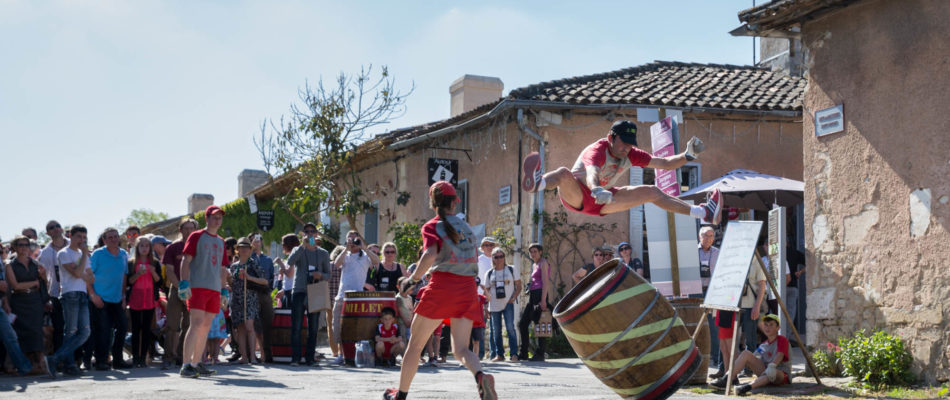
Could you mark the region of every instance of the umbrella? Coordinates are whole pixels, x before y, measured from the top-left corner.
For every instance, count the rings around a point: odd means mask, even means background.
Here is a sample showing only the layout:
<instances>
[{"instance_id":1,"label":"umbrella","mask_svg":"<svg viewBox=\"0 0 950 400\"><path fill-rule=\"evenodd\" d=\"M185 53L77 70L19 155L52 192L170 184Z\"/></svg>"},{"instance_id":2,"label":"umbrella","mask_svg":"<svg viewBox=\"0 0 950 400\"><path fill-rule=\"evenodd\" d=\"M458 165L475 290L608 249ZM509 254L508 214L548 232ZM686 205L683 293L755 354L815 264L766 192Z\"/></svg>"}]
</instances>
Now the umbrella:
<instances>
[{"instance_id":1,"label":"umbrella","mask_svg":"<svg viewBox=\"0 0 950 400\"><path fill-rule=\"evenodd\" d=\"M680 195L680 198L700 202L704 201L707 195L717 188L722 192L725 205L731 207L765 210L771 209L773 204L786 207L793 207L803 202L804 183L800 181L759 173L755 171L742 169L737 169Z\"/></svg>"}]
</instances>

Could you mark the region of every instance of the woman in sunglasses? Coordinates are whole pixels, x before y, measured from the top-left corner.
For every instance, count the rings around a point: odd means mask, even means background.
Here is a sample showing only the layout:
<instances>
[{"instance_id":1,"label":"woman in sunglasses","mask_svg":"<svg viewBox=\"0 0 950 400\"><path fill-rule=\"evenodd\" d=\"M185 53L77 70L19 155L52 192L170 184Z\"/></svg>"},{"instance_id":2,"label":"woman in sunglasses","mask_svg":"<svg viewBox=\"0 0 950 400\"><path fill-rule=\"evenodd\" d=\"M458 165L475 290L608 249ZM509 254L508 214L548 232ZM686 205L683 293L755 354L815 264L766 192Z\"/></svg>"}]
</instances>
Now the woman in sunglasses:
<instances>
[{"instance_id":1,"label":"woman in sunglasses","mask_svg":"<svg viewBox=\"0 0 950 400\"><path fill-rule=\"evenodd\" d=\"M642 276L645 280L650 281L650 277L649 270L646 270L641 260L634 256L631 245L627 242L621 242L618 247L618 251L621 259L624 264Z\"/></svg>"},{"instance_id":2,"label":"woman in sunglasses","mask_svg":"<svg viewBox=\"0 0 950 400\"><path fill-rule=\"evenodd\" d=\"M409 275L404 266L396 261L397 257L397 246L392 242L386 242L382 247L383 258L380 264L368 271L367 278L367 283L371 285L378 291L390 291L394 292L398 291L397 282L399 278Z\"/></svg>"},{"instance_id":3,"label":"woman in sunglasses","mask_svg":"<svg viewBox=\"0 0 950 400\"><path fill-rule=\"evenodd\" d=\"M11 244L17 256L7 264L5 274L11 294L9 301L11 313L17 316L13 324L22 352L26 354L34 365L44 365L45 360L41 360L41 356L44 349L44 335L43 331L44 313L44 305L46 301L48 283L45 268L38 264L32 259L31 242L29 238L23 235L18 235Z\"/></svg>"},{"instance_id":4,"label":"woman in sunglasses","mask_svg":"<svg viewBox=\"0 0 950 400\"><path fill-rule=\"evenodd\" d=\"M572 279L575 283L579 283L584 277L606 261L605 253L602 247L595 247L592 252L592 263L587 264L580 268L572 275Z\"/></svg>"}]
</instances>

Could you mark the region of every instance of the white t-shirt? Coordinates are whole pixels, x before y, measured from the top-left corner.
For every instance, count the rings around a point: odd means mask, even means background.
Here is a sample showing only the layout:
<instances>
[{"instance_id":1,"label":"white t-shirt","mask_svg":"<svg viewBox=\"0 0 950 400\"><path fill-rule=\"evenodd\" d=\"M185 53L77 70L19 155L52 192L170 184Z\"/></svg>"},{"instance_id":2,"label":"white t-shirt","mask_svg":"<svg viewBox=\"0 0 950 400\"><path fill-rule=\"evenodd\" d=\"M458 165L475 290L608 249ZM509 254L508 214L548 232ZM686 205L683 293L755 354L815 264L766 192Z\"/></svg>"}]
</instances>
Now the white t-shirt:
<instances>
[{"instance_id":1,"label":"white t-shirt","mask_svg":"<svg viewBox=\"0 0 950 400\"><path fill-rule=\"evenodd\" d=\"M756 296L760 290L758 283L760 281L765 281L766 277L759 266L756 259L753 256L753 260L750 264L750 268L747 279L747 282L743 289L743 295L741 299L740 306L742 308L752 309L755 304ZM768 287L766 283L766 291ZM752 290L748 290L750 286Z\"/></svg>"},{"instance_id":2,"label":"white t-shirt","mask_svg":"<svg viewBox=\"0 0 950 400\"><path fill-rule=\"evenodd\" d=\"M362 291L366 280L367 271L371 266L371 261L369 256L364 252L360 252L354 253L347 251L342 265L341 280L337 296L336 297L337 300L343 299L346 291Z\"/></svg>"},{"instance_id":3,"label":"white t-shirt","mask_svg":"<svg viewBox=\"0 0 950 400\"><path fill-rule=\"evenodd\" d=\"M492 261L491 257L483 254L478 255L478 276L482 278L481 284L478 288L478 294L483 295L487 295L481 287L486 285L484 277L487 272L492 269Z\"/></svg>"},{"instance_id":4,"label":"white t-shirt","mask_svg":"<svg viewBox=\"0 0 950 400\"><path fill-rule=\"evenodd\" d=\"M284 275L282 289L282 290L287 291L292 291L294 287L294 280L295 276L294 273L288 273ZM288 266L288 268L293 268L293 266Z\"/></svg>"},{"instance_id":5,"label":"white t-shirt","mask_svg":"<svg viewBox=\"0 0 950 400\"><path fill-rule=\"evenodd\" d=\"M37 260L39 264L43 266L46 270L47 277L49 284L49 295L53 297L60 297L60 283L57 277L55 265L63 265L56 261L58 252L60 250L54 249L52 242L42 249ZM60 268L59 276L67 273ZM64 249L68 247L69 243L67 238L65 245Z\"/></svg>"},{"instance_id":6,"label":"white t-shirt","mask_svg":"<svg viewBox=\"0 0 950 400\"><path fill-rule=\"evenodd\" d=\"M516 295L515 290L515 281L520 280L520 276L519 272L515 266L506 266L500 271L493 268L486 272L482 276L482 282L488 289L486 296L489 300L488 302L489 312L499 312L504 310L511 296ZM503 287L505 291L505 297L496 296L498 289Z\"/></svg>"},{"instance_id":7,"label":"white t-shirt","mask_svg":"<svg viewBox=\"0 0 950 400\"><path fill-rule=\"evenodd\" d=\"M62 294L74 291L87 293L86 282L81 278L74 277L66 268L61 267L60 275L61 279L60 285ZM80 251L67 247L57 252L57 257L59 261L59 265L72 264L77 263L80 259L82 255ZM79 275L85 274L85 270L91 270L90 258L87 257L83 273Z\"/></svg>"}]
</instances>

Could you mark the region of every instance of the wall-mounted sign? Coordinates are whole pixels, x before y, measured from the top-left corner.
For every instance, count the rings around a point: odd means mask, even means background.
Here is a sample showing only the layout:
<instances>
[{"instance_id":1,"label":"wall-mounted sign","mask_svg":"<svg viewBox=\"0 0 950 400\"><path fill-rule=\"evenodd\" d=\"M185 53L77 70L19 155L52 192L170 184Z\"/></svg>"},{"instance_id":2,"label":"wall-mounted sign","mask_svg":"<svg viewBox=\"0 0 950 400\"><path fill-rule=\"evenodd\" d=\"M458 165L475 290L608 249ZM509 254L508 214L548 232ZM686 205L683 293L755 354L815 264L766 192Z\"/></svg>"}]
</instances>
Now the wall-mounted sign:
<instances>
[{"instance_id":1,"label":"wall-mounted sign","mask_svg":"<svg viewBox=\"0 0 950 400\"><path fill-rule=\"evenodd\" d=\"M253 214L257 212L258 208L255 195L251 194L247 197L247 200L249 207L251 213Z\"/></svg>"},{"instance_id":2,"label":"wall-mounted sign","mask_svg":"<svg viewBox=\"0 0 950 400\"><path fill-rule=\"evenodd\" d=\"M507 204L511 202L511 185L507 185L499 189L499 205Z\"/></svg>"},{"instance_id":3,"label":"wall-mounted sign","mask_svg":"<svg viewBox=\"0 0 950 400\"><path fill-rule=\"evenodd\" d=\"M458 160L433 158L428 158L428 185L430 186L438 181L447 181L457 188L458 184Z\"/></svg>"},{"instance_id":4,"label":"wall-mounted sign","mask_svg":"<svg viewBox=\"0 0 950 400\"><path fill-rule=\"evenodd\" d=\"M836 105L836 106L822 110L816 111L814 116L816 137L819 137L843 131L844 129L844 116L843 105Z\"/></svg>"},{"instance_id":5,"label":"wall-mounted sign","mask_svg":"<svg viewBox=\"0 0 950 400\"><path fill-rule=\"evenodd\" d=\"M257 224L260 229L265 232L270 230L274 225L274 210L258 210L257 215Z\"/></svg>"}]
</instances>

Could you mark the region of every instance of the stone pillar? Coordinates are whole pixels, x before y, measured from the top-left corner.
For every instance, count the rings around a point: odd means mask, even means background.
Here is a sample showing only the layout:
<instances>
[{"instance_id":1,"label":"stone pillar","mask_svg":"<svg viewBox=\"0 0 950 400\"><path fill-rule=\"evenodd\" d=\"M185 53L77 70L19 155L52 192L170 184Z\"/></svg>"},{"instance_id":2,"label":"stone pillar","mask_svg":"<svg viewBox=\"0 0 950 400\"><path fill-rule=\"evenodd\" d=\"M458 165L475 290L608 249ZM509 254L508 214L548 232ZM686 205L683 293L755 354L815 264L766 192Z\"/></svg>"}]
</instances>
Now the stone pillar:
<instances>
[{"instance_id":1,"label":"stone pillar","mask_svg":"<svg viewBox=\"0 0 950 400\"><path fill-rule=\"evenodd\" d=\"M214 204L214 196L210 194L205 194L195 193L188 197L188 213L193 214L200 211L204 211L210 205Z\"/></svg>"}]
</instances>

